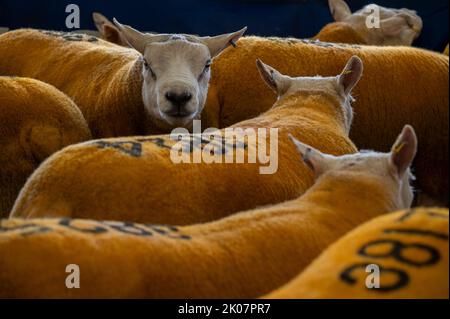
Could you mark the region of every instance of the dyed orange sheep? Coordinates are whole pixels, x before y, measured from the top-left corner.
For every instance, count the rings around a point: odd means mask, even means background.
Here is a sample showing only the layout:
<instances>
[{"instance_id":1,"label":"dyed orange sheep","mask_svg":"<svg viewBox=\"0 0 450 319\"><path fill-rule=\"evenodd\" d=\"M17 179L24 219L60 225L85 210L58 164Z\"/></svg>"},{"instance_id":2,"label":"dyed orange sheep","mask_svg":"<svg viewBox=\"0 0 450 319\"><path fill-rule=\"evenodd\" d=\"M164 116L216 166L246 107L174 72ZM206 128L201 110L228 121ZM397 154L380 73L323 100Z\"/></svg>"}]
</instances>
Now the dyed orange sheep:
<instances>
[{"instance_id":1,"label":"dyed orange sheep","mask_svg":"<svg viewBox=\"0 0 450 319\"><path fill-rule=\"evenodd\" d=\"M393 210L409 207L413 196L409 181L409 166L415 154L417 143L413 130L406 126L389 154L372 153L356 154L339 157L324 154L305 144L294 140L303 159L316 175L316 184L301 198L275 206L244 212L228 218L210 223L183 227L177 227L115 222L97 222L84 220L56 219L9 220L0 222L0 297L17 298L211 298L254 298L269 292L287 282L305 267L329 245L350 230L370 219ZM70 264L76 264L81 272L80 289L67 289L65 268ZM299 161L298 155L291 154Z\"/></svg>"},{"instance_id":2,"label":"dyed orange sheep","mask_svg":"<svg viewBox=\"0 0 450 319\"><path fill-rule=\"evenodd\" d=\"M207 94L211 62L222 50L235 41L245 32L245 28L237 32L213 37L203 37L162 34L145 35L128 26L122 25L115 21L122 35L135 50L121 47L89 35L24 29L12 31L0 35L0 74L34 78L53 85L73 99L84 115L95 138L168 133L175 127L188 127L192 125L192 119L200 116ZM190 99L179 100L180 95Z\"/></svg>"},{"instance_id":3,"label":"dyed orange sheep","mask_svg":"<svg viewBox=\"0 0 450 319\"><path fill-rule=\"evenodd\" d=\"M298 76L315 74L328 75L335 74L340 66L353 55L358 55L363 60L366 72L354 92L356 100L354 104L355 117L350 136L359 148L370 149L388 150L390 142L404 125L408 123L414 126L418 136L422 143L414 166L417 177L418 190L447 205L448 201L448 163L449 101L448 97L449 69L449 58L441 54L409 47L385 47L361 46L316 42L308 40L244 37L239 41L236 50L226 50L213 64L208 98L202 117L212 127L226 127L243 120L254 117L266 111L276 101L276 96L258 81L259 76L257 71L251 64L257 57L289 76Z\"/></svg>"},{"instance_id":4,"label":"dyed orange sheep","mask_svg":"<svg viewBox=\"0 0 450 319\"><path fill-rule=\"evenodd\" d=\"M234 141L232 136L221 135L215 149L214 163L193 163L195 154L208 153L210 143L202 144L208 137L197 135L185 135L183 142L176 142L167 136L136 137L94 141L67 148L54 156L38 169L25 186L12 212L12 217L34 218L43 217L65 217L107 220L124 220L181 225L211 221L239 211L276 203L295 198L304 193L312 184L313 178L309 170L297 160L295 147L287 139L288 133L325 152L337 155L357 152L348 137L352 116L350 92L361 76L363 67L360 58L352 57L340 76L325 78L290 78L258 61L258 68L266 81L281 97L271 110L257 118L236 124L233 129L255 129ZM190 148L186 155L191 162L177 164L171 155L182 144L183 149ZM271 156L269 164L258 156L253 164L248 158L253 151L266 153L269 147ZM226 163L222 150L233 157L239 152L245 153L244 161ZM272 171L266 172L261 171L261 166ZM226 145L221 151L217 148ZM277 129L277 133L268 130Z\"/></svg>"},{"instance_id":5,"label":"dyed orange sheep","mask_svg":"<svg viewBox=\"0 0 450 319\"><path fill-rule=\"evenodd\" d=\"M32 79L0 76L0 209L0 217L8 216L15 200L26 180L38 166L42 162L53 153L68 145L90 139L90 133L86 121L77 106L67 96L50 85Z\"/></svg>"},{"instance_id":6,"label":"dyed orange sheep","mask_svg":"<svg viewBox=\"0 0 450 319\"><path fill-rule=\"evenodd\" d=\"M324 252L305 270L296 278L286 285L265 296L265 298L276 299L354 298L373 299L449 299L449 245L448 241L449 217L449 209L425 208L419 208L412 210L402 211L377 218L359 227L332 245Z\"/></svg>"}]
</instances>

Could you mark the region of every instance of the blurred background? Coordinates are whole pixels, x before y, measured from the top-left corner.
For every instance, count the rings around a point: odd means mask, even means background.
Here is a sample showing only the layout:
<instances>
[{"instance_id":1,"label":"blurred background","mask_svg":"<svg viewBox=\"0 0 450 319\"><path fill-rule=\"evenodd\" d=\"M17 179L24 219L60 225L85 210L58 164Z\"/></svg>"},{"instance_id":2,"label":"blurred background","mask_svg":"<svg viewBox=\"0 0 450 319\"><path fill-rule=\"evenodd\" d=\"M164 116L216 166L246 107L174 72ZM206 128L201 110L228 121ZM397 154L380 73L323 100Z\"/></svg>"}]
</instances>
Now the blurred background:
<instances>
[{"instance_id":1,"label":"blurred background","mask_svg":"<svg viewBox=\"0 0 450 319\"><path fill-rule=\"evenodd\" d=\"M73 3L80 7L81 15L81 29L95 29L91 15L95 11L102 13L109 18L116 17L120 22L129 24L141 30L172 33L189 33L203 35L212 35L234 31L246 25L250 28L248 34L271 36L306 38L314 36L326 24L333 21L326 0L166 0L162 1L130 0L80 0L76 1L46 0L37 1L21 0L0 0L0 27L7 27L11 29L26 27L66 31L65 20L68 14L65 10L67 5ZM413 45L437 51L443 51L448 42L449 0L444 0L346 0L353 12L372 2L387 7L400 8L404 7L416 10L425 23L421 37Z\"/></svg>"}]
</instances>

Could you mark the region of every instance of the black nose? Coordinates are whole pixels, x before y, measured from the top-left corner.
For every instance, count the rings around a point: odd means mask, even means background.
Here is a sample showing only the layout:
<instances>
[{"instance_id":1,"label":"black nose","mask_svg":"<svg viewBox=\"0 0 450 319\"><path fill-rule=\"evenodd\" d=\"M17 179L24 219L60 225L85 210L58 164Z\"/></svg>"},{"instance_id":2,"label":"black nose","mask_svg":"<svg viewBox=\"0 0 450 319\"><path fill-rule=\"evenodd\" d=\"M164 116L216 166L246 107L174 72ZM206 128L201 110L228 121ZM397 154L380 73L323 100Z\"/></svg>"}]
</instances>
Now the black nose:
<instances>
[{"instance_id":1,"label":"black nose","mask_svg":"<svg viewBox=\"0 0 450 319\"><path fill-rule=\"evenodd\" d=\"M180 107L186 105L192 98L192 94L188 92L177 93L175 92L170 91L165 94L166 99L172 103L174 105Z\"/></svg>"}]
</instances>

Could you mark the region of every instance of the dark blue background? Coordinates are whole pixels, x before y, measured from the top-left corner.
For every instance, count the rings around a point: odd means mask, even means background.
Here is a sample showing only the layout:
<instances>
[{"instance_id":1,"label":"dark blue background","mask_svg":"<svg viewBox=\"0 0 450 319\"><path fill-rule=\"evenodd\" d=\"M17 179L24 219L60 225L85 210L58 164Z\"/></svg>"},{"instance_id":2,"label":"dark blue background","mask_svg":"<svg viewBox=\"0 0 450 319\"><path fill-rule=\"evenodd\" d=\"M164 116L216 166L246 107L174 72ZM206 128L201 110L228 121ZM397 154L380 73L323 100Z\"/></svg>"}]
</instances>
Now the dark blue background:
<instances>
[{"instance_id":1,"label":"dark blue background","mask_svg":"<svg viewBox=\"0 0 450 319\"><path fill-rule=\"evenodd\" d=\"M291 36L301 38L310 37L314 35L327 23L332 21L327 0L280 0L276 1L264 0L166 0L162 1L138 0L88 0L68 1L46 0L41 1L7 0L0 0L0 27L18 28L25 27L60 30L65 30L66 6L71 3L75 3L81 7L81 29L95 29L90 15L94 11L98 11L110 18L114 16L120 21L131 25L142 30L174 33L179 32L206 35L211 35L234 31L246 25L250 28L248 34L267 36ZM448 41L448 0L375 0L370 1L360 0L347 0L353 11L359 9L364 5L373 2L384 6L397 8L404 7L417 10L424 21L424 29L421 37L416 41L415 45L435 50L442 51Z\"/></svg>"}]
</instances>

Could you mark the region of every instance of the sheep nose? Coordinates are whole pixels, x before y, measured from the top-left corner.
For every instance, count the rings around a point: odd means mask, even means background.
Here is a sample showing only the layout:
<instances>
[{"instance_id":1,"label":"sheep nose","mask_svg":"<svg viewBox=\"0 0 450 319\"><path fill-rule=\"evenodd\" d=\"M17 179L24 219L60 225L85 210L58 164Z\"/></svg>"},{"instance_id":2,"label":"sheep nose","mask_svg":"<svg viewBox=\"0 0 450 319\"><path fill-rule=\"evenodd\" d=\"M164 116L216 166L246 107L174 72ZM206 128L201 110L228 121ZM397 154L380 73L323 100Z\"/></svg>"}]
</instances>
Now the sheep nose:
<instances>
[{"instance_id":1,"label":"sheep nose","mask_svg":"<svg viewBox=\"0 0 450 319\"><path fill-rule=\"evenodd\" d=\"M170 91L165 94L166 99L176 106L181 107L187 104L192 98L192 94L188 92L177 93L177 92Z\"/></svg>"}]
</instances>

